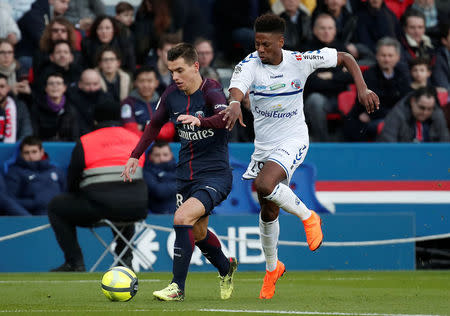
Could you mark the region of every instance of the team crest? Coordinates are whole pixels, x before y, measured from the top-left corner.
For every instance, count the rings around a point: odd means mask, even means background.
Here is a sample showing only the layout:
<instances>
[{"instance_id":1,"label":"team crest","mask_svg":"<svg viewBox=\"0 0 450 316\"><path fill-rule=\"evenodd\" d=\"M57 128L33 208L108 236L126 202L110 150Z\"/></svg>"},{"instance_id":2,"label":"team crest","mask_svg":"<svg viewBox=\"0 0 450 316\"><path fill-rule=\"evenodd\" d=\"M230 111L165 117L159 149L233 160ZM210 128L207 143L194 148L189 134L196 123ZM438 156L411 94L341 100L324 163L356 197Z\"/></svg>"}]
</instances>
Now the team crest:
<instances>
[{"instance_id":1,"label":"team crest","mask_svg":"<svg viewBox=\"0 0 450 316\"><path fill-rule=\"evenodd\" d=\"M198 118L203 118L205 116L203 111L198 111L196 112L195 112L194 116Z\"/></svg>"},{"instance_id":2,"label":"team crest","mask_svg":"<svg viewBox=\"0 0 450 316\"><path fill-rule=\"evenodd\" d=\"M55 172L51 172L50 176L52 180L56 182L57 180L58 182L58 174Z\"/></svg>"},{"instance_id":3,"label":"team crest","mask_svg":"<svg viewBox=\"0 0 450 316\"><path fill-rule=\"evenodd\" d=\"M294 79L291 83L291 87L297 90L300 90L301 88L301 83L299 79Z\"/></svg>"}]
</instances>

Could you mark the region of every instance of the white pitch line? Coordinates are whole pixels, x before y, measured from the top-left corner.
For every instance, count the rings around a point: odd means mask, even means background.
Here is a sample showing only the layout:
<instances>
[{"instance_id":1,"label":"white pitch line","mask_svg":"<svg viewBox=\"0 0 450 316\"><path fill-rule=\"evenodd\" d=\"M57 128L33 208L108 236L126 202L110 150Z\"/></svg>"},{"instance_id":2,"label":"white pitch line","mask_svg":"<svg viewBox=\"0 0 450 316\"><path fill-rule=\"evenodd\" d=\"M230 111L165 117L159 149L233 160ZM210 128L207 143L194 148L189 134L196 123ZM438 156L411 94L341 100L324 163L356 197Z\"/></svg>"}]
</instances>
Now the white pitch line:
<instances>
[{"instance_id":1,"label":"white pitch line","mask_svg":"<svg viewBox=\"0 0 450 316\"><path fill-rule=\"evenodd\" d=\"M322 312L300 311L291 311L269 310L242 310L220 309L201 309L198 311L205 312L212 312L235 313L250 313L273 314L282 314L305 315L328 315L351 316L442 316L444 315L430 314L397 314L375 313L356 313L348 312L350 313L342 312Z\"/></svg>"},{"instance_id":2,"label":"white pitch line","mask_svg":"<svg viewBox=\"0 0 450 316\"><path fill-rule=\"evenodd\" d=\"M301 311L291 311L269 310L244 310L222 309L201 309L191 310L187 309L179 310L174 310L162 310L162 312L202 312L225 313L238 313L261 314L277 314L300 315L325 315L348 316L443 316L445 315L431 314L399 314L377 313L365 313L343 312L323 312ZM107 309L101 310L40 310L32 310L18 309L16 310L0 310L0 313L67 313L72 312L92 313L117 312L117 309L111 310ZM158 310L152 309L132 309L128 310L121 310L121 312L158 312Z\"/></svg>"},{"instance_id":3,"label":"white pitch line","mask_svg":"<svg viewBox=\"0 0 450 316\"><path fill-rule=\"evenodd\" d=\"M31 280L27 281L23 280L0 280L0 284L10 284L15 283L13 284L22 283L52 283L97 283L101 281L100 279L98 280ZM161 282L164 280L154 279L142 279L144 280L139 279L139 283L144 283Z\"/></svg>"}]
</instances>

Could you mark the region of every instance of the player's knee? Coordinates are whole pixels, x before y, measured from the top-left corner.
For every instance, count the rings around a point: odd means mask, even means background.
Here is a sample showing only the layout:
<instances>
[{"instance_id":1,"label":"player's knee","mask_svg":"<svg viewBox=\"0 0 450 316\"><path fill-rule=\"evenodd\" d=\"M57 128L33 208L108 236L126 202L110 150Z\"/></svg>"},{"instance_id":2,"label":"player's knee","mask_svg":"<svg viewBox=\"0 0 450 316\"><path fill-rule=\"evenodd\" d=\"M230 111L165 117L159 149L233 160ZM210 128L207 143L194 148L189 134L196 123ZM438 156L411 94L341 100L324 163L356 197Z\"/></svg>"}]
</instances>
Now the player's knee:
<instances>
[{"instance_id":1,"label":"player's knee","mask_svg":"<svg viewBox=\"0 0 450 316\"><path fill-rule=\"evenodd\" d=\"M273 191L275 187L275 185L266 181L262 178L257 177L254 182L255 189L258 194L264 197L265 197L271 194Z\"/></svg>"},{"instance_id":2,"label":"player's knee","mask_svg":"<svg viewBox=\"0 0 450 316\"><path fill-rule=\"evenodd\" d=\"M192 219L189 215L184 212L177 211L174 215L174 225L191 225L193 224L193 220Z\"/></svg>"}]
</instances>

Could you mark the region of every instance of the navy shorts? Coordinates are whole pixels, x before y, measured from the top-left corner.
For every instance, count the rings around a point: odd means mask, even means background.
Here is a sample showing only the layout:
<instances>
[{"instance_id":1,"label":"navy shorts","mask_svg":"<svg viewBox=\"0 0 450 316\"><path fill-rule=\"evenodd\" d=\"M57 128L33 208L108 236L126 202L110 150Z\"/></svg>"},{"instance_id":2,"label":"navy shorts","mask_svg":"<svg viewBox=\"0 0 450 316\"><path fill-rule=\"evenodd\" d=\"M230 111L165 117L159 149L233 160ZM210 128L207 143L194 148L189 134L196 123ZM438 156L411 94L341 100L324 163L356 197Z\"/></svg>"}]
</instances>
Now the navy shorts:
<instances>
[{"instance_id":1,"label":"navy shorts","mask_svg":"<svg viewBox=\"0 0 450 316\"><path fill-rule=\"evenodd\" d=\"M215 177L202 179L185 181L179 180L177 182L177 194L176 198L177 202L177 208L190 197L194 197L200 201L205 207L205 215L209 215L214 208L216 206L226 199L232 188L232 173L226 174L220 177Z\"/></svg>"}]
</instances>

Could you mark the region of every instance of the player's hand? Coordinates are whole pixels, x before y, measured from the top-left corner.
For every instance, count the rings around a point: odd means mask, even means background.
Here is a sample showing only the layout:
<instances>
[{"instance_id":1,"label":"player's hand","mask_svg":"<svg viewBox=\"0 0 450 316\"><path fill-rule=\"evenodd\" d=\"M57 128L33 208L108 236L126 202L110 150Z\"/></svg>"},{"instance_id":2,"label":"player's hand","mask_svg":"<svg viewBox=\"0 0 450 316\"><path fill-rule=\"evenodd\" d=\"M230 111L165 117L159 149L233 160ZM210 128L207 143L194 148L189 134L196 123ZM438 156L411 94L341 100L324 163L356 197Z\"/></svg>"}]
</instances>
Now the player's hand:
<instances>
[{"instance_id":1,"label":"player's hand","mask_svg":"<svg viewBox=\"0 0 450 316\"><path fill-rule=\"evenodd\" d=\"M183 114L178 116L177 121L182 123L185 124L189 124L192 126L196 126L200 127L201 125L200 119L196 117L191 115L185 115Z\"/></svg>"},{"instance_id":2,"label":"player's hand","mask_svg":"<svg viewBox=\"0 0 450 316\"><path fill-rule=\"evenodd\" d=\"M228 106L228 107L221 111L219 114L224 114L223 120L225 121L226 119L226 128L230 131L232 130L234 126L237 119L239 119L239 122L241 126L246 127L245 123L244 123L242 114L239 102L231 102Z\"/></svg>"},{"instance_id":3,"label":"player's hand","mask_svg":"<svg viewBox=\"0 0 450 316\"><path fill-rule=\"evenodd\" d=\"M374 111L379 109L379 106L380 102L378 97L374 92L369 89L366 88L364 91L360 92L358 90L358 99L361 104L365 106L367 113L373 113Z\"/></svg>"},{"instance_id":4,"label":"player's hand","mask_svg":"<svg viewBox=\"0 0 450 316\"><path fill-rule=\"evenodd\" d=\"M122 172L121 177L123 177L123 181L125 182L127 181L132 182L132 177L130 176L134 175L138 166L138 159L134 158L129 158L124 168L124 171Z\"/></svg>"}]
</instances>

